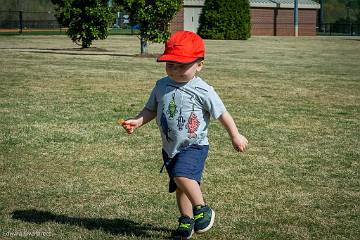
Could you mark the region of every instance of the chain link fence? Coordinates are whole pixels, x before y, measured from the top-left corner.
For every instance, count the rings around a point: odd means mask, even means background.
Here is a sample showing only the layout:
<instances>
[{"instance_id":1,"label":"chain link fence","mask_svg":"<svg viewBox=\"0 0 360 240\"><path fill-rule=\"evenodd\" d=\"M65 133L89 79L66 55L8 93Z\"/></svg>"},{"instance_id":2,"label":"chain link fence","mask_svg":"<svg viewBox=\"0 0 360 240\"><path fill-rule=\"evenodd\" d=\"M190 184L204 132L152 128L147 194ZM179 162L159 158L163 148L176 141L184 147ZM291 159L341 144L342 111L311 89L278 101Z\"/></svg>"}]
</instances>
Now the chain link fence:
<instances>
[{"instance_id":1,"label":"chain link fence","mask_svg":"<svg viewBox=\"0 0 360 240\"><path fill-rule=\"evenodd\" d=\"M17 32L21 33L26 32L34 32L57 33L64 33L67 28L62 27L58 22L54 15L54 12L40 12L18 11L0 11L0 33L12 33ZM129 19L129 15L119 12L110 31L111 34L139 34L139 29L138 25L133 27L130 26Z\"/></svg>"},{"instance_id":2,"label":"chain link fence","mask_svg":"<svg viewBox=\"0 0 360 240\"><path fill-rule=\"evenodd\" d=\"M17 30L21 33L23 31L40 30L61 31L62 26L58 22L52 12L36 12L14 11L0 11L0 28L2 31Z\"/></svg>"},{"instance_id":3,"label":"chain link fence","mask_svg":"<svg viewBox=\"0 0 360 240\"><path fill-rule=\"evenodd\" d=\"M22 33L23 31L28 32L36 31L57 32L65 32L66 29L60 25L54 15L54 12L38 12L16 11L0 11L0 32L17 32ZM338 36L342 35L351 36L360 36L360 24L344 23L345 24L326 23L317 27L317 34L321 35ZM129 16L123 13L118 13L111 32L117 34L138 34L138 26L130 27L129 20ZM268 24L266 21L261 24ZM281 31L280 27L277 31Z\"/></svg>"},{"instance_id":4,"label":"chain link fence","mask_svg":"<svg viewBox=\"0 0 360 240\"><path fill-rule=\"evenodd\" d=\"M360 24L346 23L340 24L336 23L327 23L319 26L318 31L318 35L340 36L360 36Z\"/></svg>"}]
</instances>

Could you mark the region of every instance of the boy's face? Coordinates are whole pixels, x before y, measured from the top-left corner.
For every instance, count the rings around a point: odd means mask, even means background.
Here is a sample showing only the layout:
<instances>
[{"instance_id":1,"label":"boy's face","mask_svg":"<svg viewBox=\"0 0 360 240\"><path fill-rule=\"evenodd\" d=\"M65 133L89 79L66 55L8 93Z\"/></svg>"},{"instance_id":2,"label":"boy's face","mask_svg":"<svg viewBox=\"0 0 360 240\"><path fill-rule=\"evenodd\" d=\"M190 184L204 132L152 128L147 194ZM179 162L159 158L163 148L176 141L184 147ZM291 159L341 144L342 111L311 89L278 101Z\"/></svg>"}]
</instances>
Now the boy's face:
<instances>
[{"instance_id":1,"label":"boy's face","mask_svg":"<svg viewBox=\"0 0 360 240\"><path fill-rule=\"evenodd\" d=\"M193 79L196 73L201 71L202 67L203 67L204 61L197 61L197 62L182 64L184 63L166 62L166 71L169 77L171 77L174 81L179 82L187 82Z\"/></svg>"}]
</instances>

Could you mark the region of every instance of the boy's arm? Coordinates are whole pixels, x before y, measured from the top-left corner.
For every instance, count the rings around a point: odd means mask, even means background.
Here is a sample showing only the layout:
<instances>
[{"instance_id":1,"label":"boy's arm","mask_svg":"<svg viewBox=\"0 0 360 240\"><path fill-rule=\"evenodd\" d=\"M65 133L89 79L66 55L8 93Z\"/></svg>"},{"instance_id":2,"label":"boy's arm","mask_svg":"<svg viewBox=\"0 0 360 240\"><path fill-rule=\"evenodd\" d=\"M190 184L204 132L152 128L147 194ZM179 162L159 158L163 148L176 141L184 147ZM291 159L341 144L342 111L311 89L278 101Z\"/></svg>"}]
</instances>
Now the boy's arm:
<instances>
[{"instance_id":1,"label":"boy's arm","mask_svg":"<svg viewBox=\"0 0 360 240\"><path fill-rule=\"evenodd\" d=\"M123 125L123 126L127 132L128 133L130 134L133 133L135 129L144 125L152 120L156 117L157 113L149 110L150 109L144 108L135 118L126 120Z\"/></svg>"},{"instance_id":2,"label":"boy's arm","mask_svg":"<svg viewBox=\"0 0 360 240\"><path fill-rule=\"evenodd\" d=\"M245 137L240 134L239 133L235 123L233 119L230 114L226 111L219 117L219 121L220 121L227 131L232 141L233 147L238 151L244 152L248 143L248 141Z\"/></svg>"}]
</instances>

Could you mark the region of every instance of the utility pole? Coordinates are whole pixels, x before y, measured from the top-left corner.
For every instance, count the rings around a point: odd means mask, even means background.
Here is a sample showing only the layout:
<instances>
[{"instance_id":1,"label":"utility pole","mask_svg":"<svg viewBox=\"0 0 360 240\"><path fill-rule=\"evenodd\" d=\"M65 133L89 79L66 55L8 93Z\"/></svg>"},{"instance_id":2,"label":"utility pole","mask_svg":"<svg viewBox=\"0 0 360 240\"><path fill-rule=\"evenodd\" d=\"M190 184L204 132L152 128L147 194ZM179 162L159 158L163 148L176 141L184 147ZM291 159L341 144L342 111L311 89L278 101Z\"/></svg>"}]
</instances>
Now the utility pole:
<instances>
[{"instance_id":1,"label":"utility pole","mask_svg":"<svg viewBox=\"0 0 360 240\"><path fill-rule=\"evenodd\" d=\"M19 11L19 33L22 34L24 26L23 23L23 11Z\"/></svg>"},{"instance_id":2,"label":"utility pole","mask_svg":"<svg viewBox=\"0 0 360 240\"><path fill-rule=\"evenodd\" d=\"M18 11L19 16L18 14L19 23L18 25L20 35L23 31L24 26L23 23L23 11L22 7L23 9L21 2L21 0L16 0L16 11Z\"/></svg>"},{"instance_id":3,"label":"utility pole","mask_svg":"<svg viewBox=\"0 0 360 240\"><path fill-rule=\"evenodd\" d=\"M294 36L297 37L298 37L298 0L294 0Z\"/></svg>"},{"instance_id":4,"label":"utility pole","mask_svg":"<svg viewBox=\"0 0 360 240\"><path fill-rule=\"evenodd\" d=\"M352 25L351 27L352 23L351 25L350 13L349 15L350 11L350 7L348 4L346 7L347 11L347 15L346 19L349 27L349 33L351 37L352 35Z\"/></svg>"},{"instance_id":5,"label":"utility pole","mask_svg":"<svg viewBox=\"0 0 360 240\"><path fill-rule=\"evenodd\" d=\"M324 10L325 6L324 4L324 0L320 0L320 5L319 20L319 28L320 32L325 32L325 28L324 15Z\"/></svg>"}]
</instances>

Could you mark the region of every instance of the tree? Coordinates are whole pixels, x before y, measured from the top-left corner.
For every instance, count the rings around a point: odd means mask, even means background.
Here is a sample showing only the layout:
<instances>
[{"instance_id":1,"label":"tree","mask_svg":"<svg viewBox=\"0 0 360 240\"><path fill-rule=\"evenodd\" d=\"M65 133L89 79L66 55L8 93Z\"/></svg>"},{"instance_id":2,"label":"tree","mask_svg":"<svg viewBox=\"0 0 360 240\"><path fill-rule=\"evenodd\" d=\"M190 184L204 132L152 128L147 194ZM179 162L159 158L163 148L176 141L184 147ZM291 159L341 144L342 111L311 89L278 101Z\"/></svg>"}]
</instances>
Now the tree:
<instances>
[{"instance_id":1,"label":"tree","mask_svg":"<svg viewBox=\"0 0 360 240\"><path fill-rule=\"evenodd\" d=\"M345 5L348 9L347 10L349 15L349 13L350 9L352 13L352 17L348 15L347 18L349 21L350 22L356 23L359 24L360 22L360 0L348 0L345 4Z\"/></svg>"},{"instance_id":2,"label":"tree","mask_svg":"<svg viewBox=\"0 0 360 240\"><path fill-rule=\"evenodd\" d=\"M115 2L119 5L123 6L124 10L128 13L130 18L130 22L132 26L139 24L140 26L141 53L142 55L147 54L147 44L150 40L150 42L162 43L168 39L170 35L170 31L169 24L176 14L180 9L183 0L118 0Z\"/></svg>"},{"instance_id":3,"label":"tree","mask_svg":"<svg viewBox=\"0 0 360 240\"><path fill-rule=\"evenodd\" d=\"M360 23L360 0L324 0L325 23L341 23L345 22Z\"/></svg>"},{"instance_id":4,"label":"tree","mask_svg":"<svg viewBox=\"0 0 360 240\"><path fill-rule=\"evenodd\" d=\"M67 34L75 43L82 46L82 48L87 48L91 46L93 40L106 39L109 32L108 28L114 19L114 15L110 8L107 6L108 0L51 0L56 7L55 9L56 13L55 15L59 22L62 26L68 27Z\"/></svg>"},{"instance_id":5,"label":"tree","mask_svg":"<svg viewBox=\"0 0 360 240\"><path fill-rule=\"evenodd\" d=\"M250 8L248 0L206 0L199 20L199 26L198 33L201 37L209 39L240 39L244 40L250 38Z\"/></svg>"}]
</instances>

